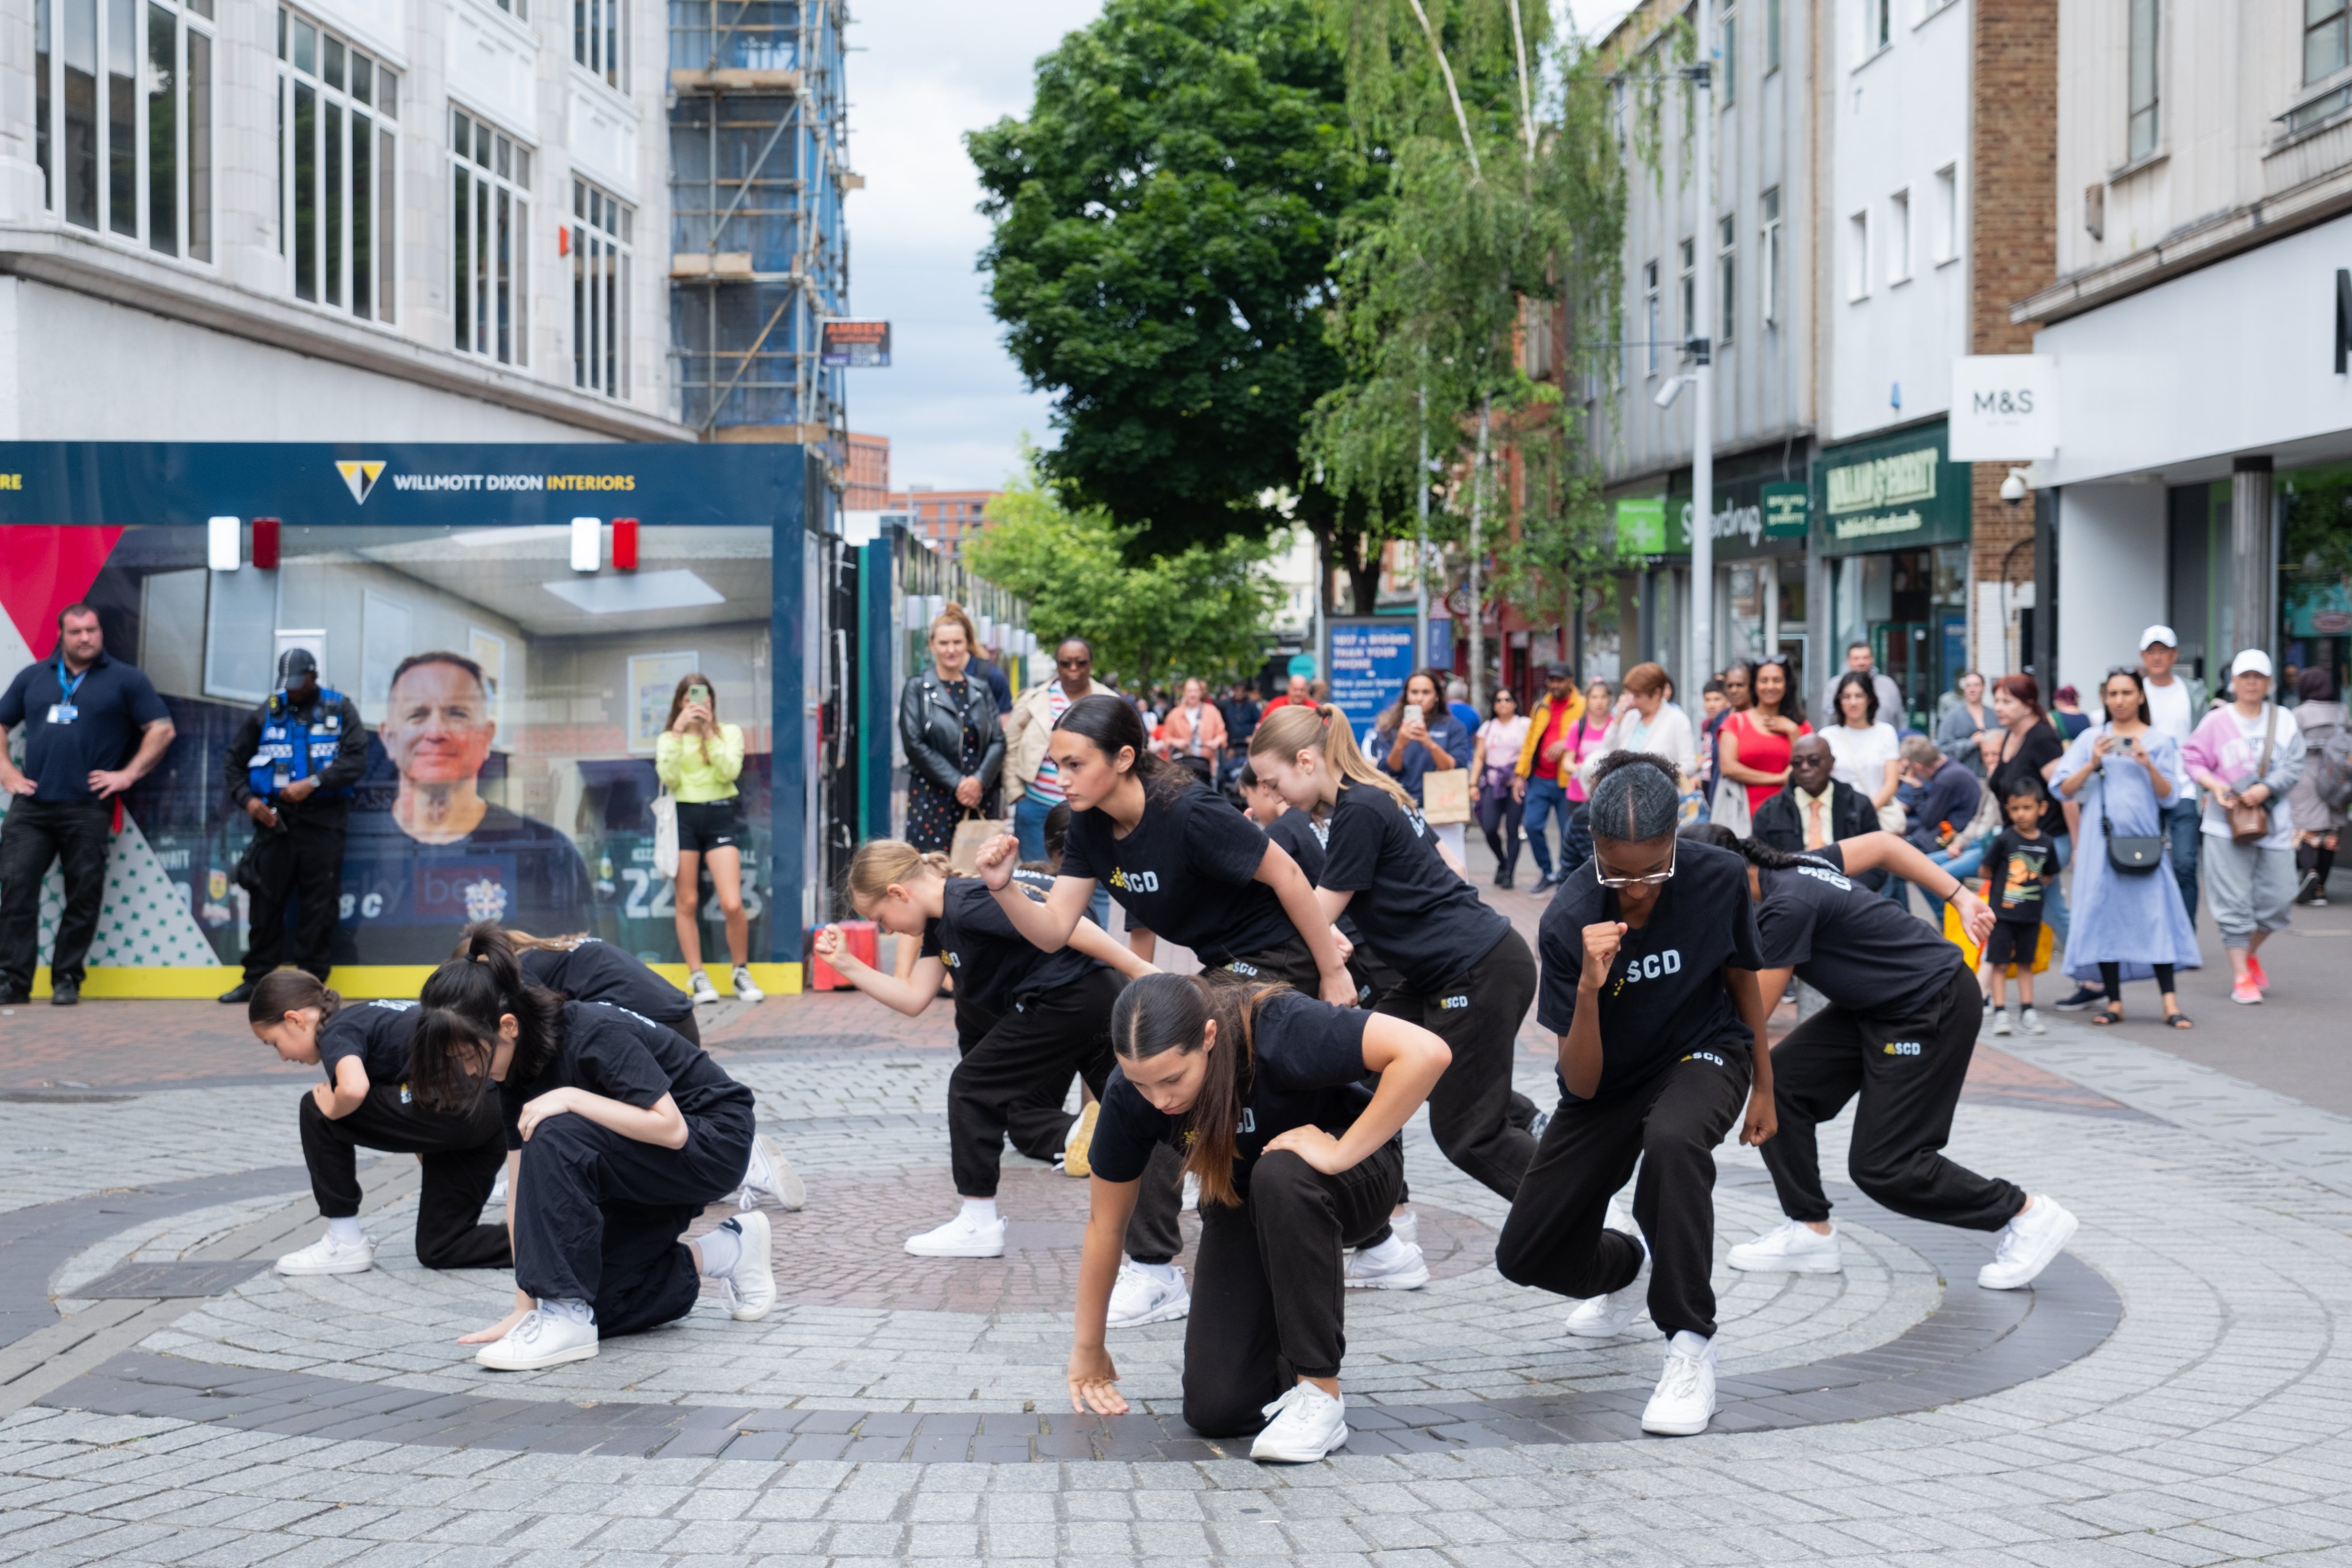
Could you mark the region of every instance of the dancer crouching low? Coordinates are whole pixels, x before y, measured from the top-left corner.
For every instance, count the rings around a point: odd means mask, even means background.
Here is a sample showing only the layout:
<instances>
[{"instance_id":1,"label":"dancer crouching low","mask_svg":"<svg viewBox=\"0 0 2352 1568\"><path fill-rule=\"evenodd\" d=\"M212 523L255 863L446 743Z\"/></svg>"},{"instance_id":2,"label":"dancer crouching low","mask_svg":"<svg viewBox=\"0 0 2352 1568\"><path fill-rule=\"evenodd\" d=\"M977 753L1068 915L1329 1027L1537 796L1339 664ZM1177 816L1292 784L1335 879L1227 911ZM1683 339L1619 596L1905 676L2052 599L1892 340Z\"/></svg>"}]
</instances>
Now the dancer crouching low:
<instances>
[{"instance_id":1,"label":"dancer crouching low","mask_svg":"<svg viewBox=\"0 0 2352 1568\"><path fill-rule=\"evenodd\" d=\"M702 1210L742 1187L755 1139L753 1095L674 1030L610 1004L571 1002L526 981L502 944L478 938L470 957L444 964L425 983L411 1060L410 1086L429 1108L463 1112L495 1087L507 1130L509 1226L514 1240L518 1289L515 1309L499 1323L460 1340L483 1345L475 1360L491 1370L535 1370L598 1354L600 1337L638 1333L685 1316L705 1275L726 1284L735 1319L764 1318L775 1299L766 1215L750 1211L689 1244L678 1239Z\"/></svg>"},{"instance_id":2,"label":"dancer crouching low","mask_svg":"<svg viewBox=\"0 0 2352 1568\"><path fill-rule=\"evenodd\" d=\"M1436 1034L1398 1019L1327 1004L1284 987L1155 974L1129 984L1113 1009L1112 1037L1118 1057L1093 1140L1090 1213L1083 1247L1068 1380L1073 1409L1113 1416L1127 1411L1103 1335L1124 1234L1151 1150L1163 1145L1183 1151L1185 1169L1200 1180L1202 1227L1183 1360L1183 1416L1195 1431L1213 1439L1255 1433L1254 1459L1312 1463L1348 1442L1338 1378L1344 1352L1343 1250L1384 1230L1402 1186L1402 1130L1445 1071L1451 1053Z\"/></svg>"}]
</instances>

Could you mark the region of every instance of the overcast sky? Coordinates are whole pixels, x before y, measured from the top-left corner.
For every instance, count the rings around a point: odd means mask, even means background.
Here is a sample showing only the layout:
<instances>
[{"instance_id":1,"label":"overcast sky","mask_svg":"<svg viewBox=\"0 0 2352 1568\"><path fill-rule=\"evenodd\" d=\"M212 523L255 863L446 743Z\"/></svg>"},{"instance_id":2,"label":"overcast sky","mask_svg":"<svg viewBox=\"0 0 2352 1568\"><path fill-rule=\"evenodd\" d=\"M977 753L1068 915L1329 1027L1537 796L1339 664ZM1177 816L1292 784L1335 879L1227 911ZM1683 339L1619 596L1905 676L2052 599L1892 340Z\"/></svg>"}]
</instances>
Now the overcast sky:
<instances>
[{"instance_id":1,"label":"overcast sky","mask_svg":"<svg viewBox=\"0 0 2352 1568\"><path fill-rule=\"evenodd\" d=\"M847 72L852 165L868 183L849 195L852 312L893 322L893 367L846 372L849 428L890 437L892 483L951 488L999 486L1017 466L1022 436L1052 444L1049 399L1028 391L1003 349L974 263L989 232L975 208L981 193L961 140L964 132L1030 109L1034 60L1100 10L1100 0L1021 0L984 6L967 0L854 0ZM1591 37L1601 32L1628 8L1623 0L1583 0L1573 14Z\"/></svg>"}]
</instances>

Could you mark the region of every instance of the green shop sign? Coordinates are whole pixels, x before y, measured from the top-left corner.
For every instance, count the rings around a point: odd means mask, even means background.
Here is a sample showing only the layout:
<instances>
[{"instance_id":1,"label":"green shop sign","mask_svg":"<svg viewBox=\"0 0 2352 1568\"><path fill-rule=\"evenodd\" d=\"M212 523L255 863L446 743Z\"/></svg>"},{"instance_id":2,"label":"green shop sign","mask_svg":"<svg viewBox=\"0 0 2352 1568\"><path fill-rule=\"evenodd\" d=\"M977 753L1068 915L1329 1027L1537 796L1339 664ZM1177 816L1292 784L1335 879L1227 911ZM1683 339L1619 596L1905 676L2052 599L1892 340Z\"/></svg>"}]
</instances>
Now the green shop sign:
<instances>
[{"instance_id":1,"label":"green shop sign","mask_svg":"<svg viewBox=\"0 0 2352 1568\"><path fill-rule=\"evenodd\" d=\"M1822 523L1815 547L1829 554L1841 555L1964 541L1970 537L1971 501L1969 466L1948 460L1946 426L1941 423L1843 444L1826 451L1817 465L1816 507Z\"/></svg>"},{"instance_id":2,"label":"green shop sign","mask_svg":"<svg viewBox=\"0 0 2352 1568\"><path fill-rule=\"evenodd\" d=\"M1616 502L1616 547L1622 555L1657 555L1665 553L1665 499L1662 497L1626 497Z\"/></svg>"},{"instance_id":3,"label":"green shop sign","mask_svg":"<svg viewBox=\"0 0 2352 1568\"><path fill-rule=\"evenodd\" d=\"M1759 478L1756 473L1738 473L1736 458L1718 469L1712 534L1718 559L1801 551L1810 528L1811 493L1804 482ZM1687 470L1673 475L1667 497L1621 499L1617 504L1617 546L1622 554L1688 556L1694 504ZM1780 469L1776 452L1769 472Z\"/></svg>"}]
</instances>

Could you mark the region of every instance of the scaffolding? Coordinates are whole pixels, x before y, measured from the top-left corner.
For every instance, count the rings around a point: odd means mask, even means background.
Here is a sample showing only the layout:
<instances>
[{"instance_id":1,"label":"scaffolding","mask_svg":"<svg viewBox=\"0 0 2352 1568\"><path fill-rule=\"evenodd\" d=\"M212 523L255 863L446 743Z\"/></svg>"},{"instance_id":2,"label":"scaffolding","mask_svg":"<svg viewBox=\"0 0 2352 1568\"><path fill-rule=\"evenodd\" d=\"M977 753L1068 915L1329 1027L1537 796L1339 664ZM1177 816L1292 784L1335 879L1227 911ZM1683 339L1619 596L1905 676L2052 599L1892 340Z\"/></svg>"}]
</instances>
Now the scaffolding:
<instances>
[{"instance_id":1,"label":"scaffolding","mask_svg":"<svg viewBox=\"0 0 2352 1568\"><path fill-rule=\"evenodd\" d=\"M835 473L845 466L846 442L841 371L820 364L822 321L840 315L847 289L847 245L842 198L859 181L847 169L843 76L845 0L670 0L671 357L681 419L709 439L786 442L821 448Z\"/></svg>"}]
</instances>

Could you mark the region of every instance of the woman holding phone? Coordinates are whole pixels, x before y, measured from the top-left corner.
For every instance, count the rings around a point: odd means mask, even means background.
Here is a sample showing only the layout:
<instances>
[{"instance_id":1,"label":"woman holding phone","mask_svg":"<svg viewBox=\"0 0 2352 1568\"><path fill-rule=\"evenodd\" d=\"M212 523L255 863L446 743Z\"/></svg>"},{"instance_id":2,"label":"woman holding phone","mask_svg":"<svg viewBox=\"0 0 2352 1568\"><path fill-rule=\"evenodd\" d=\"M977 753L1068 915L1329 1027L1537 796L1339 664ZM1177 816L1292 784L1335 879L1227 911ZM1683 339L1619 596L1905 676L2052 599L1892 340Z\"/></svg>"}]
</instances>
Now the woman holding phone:
<instances>
[{"instance_id":1,"label":"woman holding phone","mask_svg":"<svg viewBox=\"0 0 2352 1568\"><path fill-rule=\"evenodd\" d=\"M707 864L724 917L735 998L751 1003L764 998L748 969L749 926L741 893L741 845L748 836L737 785L745 755L741 727L716 721L715 685L708 675L697 671L681 678L674 693L667 725L656 741L656 768L658 779L677 803L678 856L674 894L676 932L697 1005L717 1004L720 998L704 970L698 925L699 874Z\"/></svg>"}]
</instances>

